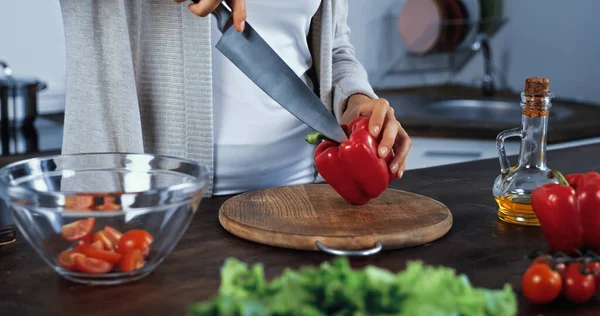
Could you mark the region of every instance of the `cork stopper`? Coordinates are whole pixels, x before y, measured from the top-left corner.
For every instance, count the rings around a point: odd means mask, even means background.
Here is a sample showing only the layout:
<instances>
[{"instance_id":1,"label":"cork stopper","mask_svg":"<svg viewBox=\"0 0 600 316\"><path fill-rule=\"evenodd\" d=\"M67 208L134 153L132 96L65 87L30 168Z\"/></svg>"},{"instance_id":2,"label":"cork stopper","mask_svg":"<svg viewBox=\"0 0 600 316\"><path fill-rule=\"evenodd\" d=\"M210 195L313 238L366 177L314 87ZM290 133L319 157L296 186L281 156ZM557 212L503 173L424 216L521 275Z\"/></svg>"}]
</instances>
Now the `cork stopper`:
<instances>
[{"instance_id":1,"label":"cork stopper","mask_svg":"<svg viewBox=\"0 0 600 316\"><path fill-rule=\"evenodd\" d=\"M530 77L526 79L524 93L527 95L544 95L550 93L550 84L549 79L541 77Z\"/></svg>"},{"instance_id":2,"label":"cork stopper","mask_svg":"<svg viewBox=\"0 0 600 316\"><path fill-rule=\"evenodd\" d=\"M524 91L525 105L522 111L523 115L531 117L541 117L548 116L548 107L546 103L546 97L550 92L550 86L549 79L542 77L530 77L525 80L525 87Z\"/></svg>"}]
</instances>

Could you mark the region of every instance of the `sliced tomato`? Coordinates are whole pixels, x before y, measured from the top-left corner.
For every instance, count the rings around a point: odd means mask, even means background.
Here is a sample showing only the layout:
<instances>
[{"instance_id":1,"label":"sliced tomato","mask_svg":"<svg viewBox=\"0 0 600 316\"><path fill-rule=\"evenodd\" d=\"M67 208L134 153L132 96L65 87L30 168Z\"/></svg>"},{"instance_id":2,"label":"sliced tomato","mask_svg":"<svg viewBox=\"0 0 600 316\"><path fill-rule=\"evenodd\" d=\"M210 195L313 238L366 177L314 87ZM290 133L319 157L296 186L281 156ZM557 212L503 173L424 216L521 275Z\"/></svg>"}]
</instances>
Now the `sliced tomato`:
<instances>
[{"instance_id":1,"label":"sliced tomato","mask_svg":"<svg viewBox=\"0 0 600 316\"><path fill-rule=\"evenodd\" d=\"M104 230L95 233L93 237L94 242L101 242L105 250L114 250L116 245L107 235Z\"/></svg>"},{"instance_id":2,"label":"sliced tomato","mask_svg":"<svg viewBox=\"0 0 600 316\"><path fill-rule=\"evenodd\" d=\"M75 258L80 257L84 257L84 255L80 253L73 252L68 250L64 250L66 251L61 252L58 257L58 265L68 270L75 271L76 267Z\"/></svg>"},{"instance_id":3,"label":"sliced tomato","mask_svg":"<svg viewBox=\"0 0 600 316\"><path fill-rule=\"evenodd\" d=\"M145 263L144 261L144 257L141 251L137 249L134 249L124 255L120 263L120 272L128 272L139 269L143 267Z\"/></svg>"},{"instance_id":4,"label":"sliced tomato","mask_svg":"<svg viewBox=\"0 0 600 316\"><path fill-rule=\"evenodd\" d=\"M94 197L90 195L83 195L79 196L66 196L64 208L71 211L87 211L91 210L94 204Z\"/></svg>"},{"instance_id":5,"label":"sliced tomato","mask_svg":"<svg viewBox=\"0 0 600 316\"><path fill-rule=\"evenodd\" d=\"M100 211L113 211L118 210L122 207L119 204L115 203L116 199L115 197L111 196L104 196L103 199L103 203L104 204L95 206L94 209Z\"/></svg>"},{"instance_id":6,"label":"sliced tomato","mask_svg":"<svg viewBox=\"0 0 600 316\"><path fill-rule=\"evenodd\" d=\"M95 223L95 218L91 217L91 218L76 221L72 223L66 225L62 227L61 232L62 237L68 240L79 240L85 237L91 233L94 227Z\"/></svg>"},{"instance_id":7,"label":"sliced tomato","mask_svg":"<svg viewBox=\"0 0 600 316\"><path fill-rule=\"evenodd\" d=\"M75 247L74 247L72 251L78 253L82 253L83 255L83 248L87 247L91 247L97 250L104 250L104 246L101 241L97 241L90 244L82 243L79 244Z\"/></svg>"},{"instance_id":8,"label":"sliced tomato","mask_svg":"<svg viewBox=\"0 0 600 316\"><path fill-rule=\"evenodd\" d=\"M99 259L82 256L76 256L75 259L75 263L78 270L85 273L92 274L101 274L109 272L113 269L113 265L105 261L99 260Z\"/></svg>"},{"instance_id":9,"label":"sliced tomato","mask_svg":"<svg viewBox=\"0 0 600 316\"><path fill-rule=\"evenodd\" d=\"M135 230L130 230L123 234L119 241L117 251L122 254L126 254L132 250L137 249L141 251L145 258L149 253L150 244L153 242L153 238L151 234L144 230L137 229Z\"/></svg>"},{"instance_id":10,"label":"sliced tomato","mask_svg":"<svg viewBox=\"0 0 600 316\"><path fill-rule=\"evenodd\" d=\"M118 245L118 242L122 236L122 233L110 226L105 226L103 230L108 239L112 242L114 246Z\"/></svg>"},{"instance_id":11,"label":"sliced tomato","mask_svg":"<svg viewBox=\"0 0 600 316\"><path fill-rule=\"evenodd\" d=\"M119 263L122 257L122 255L118 253L111 251L104 250L95 248L89 245L80 245L79 251L86 256L108 262L113 265Z\"/></svg>"},{"instance_id":12,"label":"sliced tomato","mask_svg":"<svg viewBox=\"0 0 600 316\"><path fill-rule=\"evenodd\" d=\"M79 240L79 244L92 244L94 242L93 238L93 234L89 234Z\"/></svg>"}]
</instances>

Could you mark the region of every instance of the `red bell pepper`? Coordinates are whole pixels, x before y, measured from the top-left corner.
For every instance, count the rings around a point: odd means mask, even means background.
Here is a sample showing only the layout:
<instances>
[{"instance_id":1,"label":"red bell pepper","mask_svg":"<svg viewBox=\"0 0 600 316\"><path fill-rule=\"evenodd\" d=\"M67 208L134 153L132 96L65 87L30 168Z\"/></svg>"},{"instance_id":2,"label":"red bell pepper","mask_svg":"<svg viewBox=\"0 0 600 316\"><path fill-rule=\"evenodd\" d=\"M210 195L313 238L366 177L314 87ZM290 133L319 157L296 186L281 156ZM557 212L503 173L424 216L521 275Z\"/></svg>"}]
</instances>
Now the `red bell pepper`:
<instances>
[{"instance_id":1,"label":"red bell pepper","mask_svg":"<svg viewBox=\"0 0 600 316\"><path fill-rule=\"evenodd\" d=\"M572 174L567 176L566 179L570 185L575 189L578 209L581 217L581 225L583 230L584 242L585 246L596 251L600 251L600 174L597 172L589 172L581 174Z\"/></svg>"},{"instance_id":2,"label":"red bell pepper","mask_svg":"<svg viewBox=\"0 0 600 316\"><path fill-rule=\"evenodd\" d=\"M360 117L353 119L347 126L341 125L349 139L340 144L327 138L317 146L314 155L315 165L318 171L328 184L332 187L350 204L359 205L365 204L371 199L378 197L387 187L394 178L389 169L388 165L394 155L391 149L385 159L380 157L378 153L378 146L383 133L376 138L371 135L368 129L369 117ZM312 133L306 137L306 141L315 145L319 140L325 138L319 133Z\"/></svg>"},{"instance_id":3,"label":"red bell pepper","mask_svg":"<svg viewBox=\"0 0 600 316\"><path fill-rule=\"evenodd\" d=\"M540 223L545 238L549 245L553 250L562 252L568 255L576 253L583 245L583 232L580 213L578 206L576 197L577 193L574 188L570 186L566 179L556 170L551 173L559 180L558 184L554 183L550 183L542 185L533 190L531 197L531 202L533 210Z\"/></svg>"},{"instance_id":4,"label":"red bell pepper","mask_svg":"<svg viewBox=\"0 0 600 316\"><path fill-rule=\"evenodd\" d=\"M595 251L600 251L600 172L590 172L578 174L571 174L564 177L557 170L551 173L559 180L559 184L546 184L535 189L532 193L531 200L533 209L540 222L544 235L551 247L555 250L564 252L568 254L572 254L584 246Z\"/></svg>"}]
</instances>

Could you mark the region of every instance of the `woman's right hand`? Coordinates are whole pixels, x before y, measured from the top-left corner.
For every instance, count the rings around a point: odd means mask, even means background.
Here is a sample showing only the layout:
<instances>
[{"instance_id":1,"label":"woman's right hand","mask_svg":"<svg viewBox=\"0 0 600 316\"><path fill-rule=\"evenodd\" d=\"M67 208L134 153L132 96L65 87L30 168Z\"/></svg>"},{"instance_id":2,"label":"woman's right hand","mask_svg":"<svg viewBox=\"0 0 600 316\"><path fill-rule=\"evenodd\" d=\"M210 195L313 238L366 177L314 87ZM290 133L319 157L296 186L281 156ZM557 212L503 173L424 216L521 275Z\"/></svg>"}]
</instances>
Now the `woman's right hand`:
<instances>
[{"instance_id":1,"label":"woman's right hand","mask_svg":"<svg viewBox=\"0 0 600 316\"><path fill-rule=\"evenodd\" d=\"M233 24L235 28L238 32L242 32L244 28L245 24L246 16L246 7L245 0L227 0L228 5L232 8L233 14ZM204 17L208 16L212 12L218 7L222 0L200 0L199 3L192 3L187 7L191 12L199 16ZM173 0L174 2L181 3L188 0Z\"/></svg>"}]
</instances>

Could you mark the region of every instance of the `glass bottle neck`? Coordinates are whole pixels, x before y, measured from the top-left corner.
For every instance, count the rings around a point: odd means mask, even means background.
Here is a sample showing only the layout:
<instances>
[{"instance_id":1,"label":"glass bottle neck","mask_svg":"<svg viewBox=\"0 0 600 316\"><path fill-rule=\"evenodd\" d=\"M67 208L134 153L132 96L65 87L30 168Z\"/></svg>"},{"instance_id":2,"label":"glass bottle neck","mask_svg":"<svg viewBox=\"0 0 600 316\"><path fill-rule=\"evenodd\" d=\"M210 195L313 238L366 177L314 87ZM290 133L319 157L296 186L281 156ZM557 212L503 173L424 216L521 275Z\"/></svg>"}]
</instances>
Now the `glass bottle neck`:
<instances>
[{"instance_id":1,"label":"glass bottle neck","mask_svg":"<svg viewBox=\"0 0 600 316\"><path fill-rule=\"evenodd\" d=\"M521 151L519 166L522 168L529 168L546 169L546 150L547 140L548 118L551 105L552 93L542 96L529 96L522 93L522 101L521 106L523 107L522 124L522 138L520 151Z\"/></svg>"},{"instance_id":2,"label":"glass bottle neck","mask_svg":"<svg viewBox=\"0 0 600 316\"><path fill-rule=\"evenodd\" d=\"M521 152L519 164L520 168L529 168L546 169L546 146L547 142L546 138L547 134L548 116L532 117L524 115L522 117L523 133L520 150Z\"/></svg>"}]
</instances>

